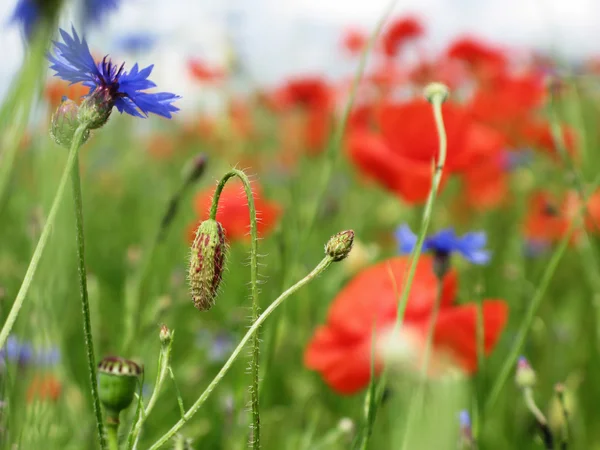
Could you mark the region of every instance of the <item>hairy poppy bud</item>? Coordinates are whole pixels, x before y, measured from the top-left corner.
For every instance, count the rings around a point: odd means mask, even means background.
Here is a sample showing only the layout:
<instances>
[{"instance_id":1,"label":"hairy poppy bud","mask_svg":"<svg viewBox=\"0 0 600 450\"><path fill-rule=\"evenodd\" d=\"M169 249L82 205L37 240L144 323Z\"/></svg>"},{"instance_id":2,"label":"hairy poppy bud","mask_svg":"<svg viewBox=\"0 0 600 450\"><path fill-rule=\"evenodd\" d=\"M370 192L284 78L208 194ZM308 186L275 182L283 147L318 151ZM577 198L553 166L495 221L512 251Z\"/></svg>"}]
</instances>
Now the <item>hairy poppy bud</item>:
<instances>
[{"instance_id":1,"label":"hairy poppy bud","mask_svg":"<svg viewBox=\"0 0 600 450\"><path fill-rule=\"evenodd\" d=\"M98 364L98 374L99 394L100 400L105 408L108 420L114 423L118 423L119 417L119 413L130 405L133 400L137 385L138 379L143 370L138 364L120 357L106 357Z\"/></svg>"},{"instance_id":2,"label":"hairy poppy bud","mask_svg":"<svg viewBox=\"0 0 600 450\"><path fill-rule=\"evenodd\" d=\"M346 258L351 251L354 239L354 230L347 230L338 233L331 237L325 247L326 253L335 261L340 261Z\"/></svg>"},{"instance_id":3,"label":"hairy poppy bud","mask_svg":"<svg viewBox=\"0 0 600 450\"><path fill-rule=\"evenodd\" d=\"M54 141L59 145L66 148L70 147L75 132L79 125L78 115L79 107L75 102L65 97L64 96L62 102L52 116L51 123L50 134ZM89 131L86 131L83 142L85 142L89 136Z\"/></svg>"},{"instance_id":4,"label":"hairy poppy bud","mask_svg":"<svg viewBox=\"0 0 600 450\"><path fill-rule=\"evenodd\" d=\"M114 97L108 88L101 87L96 89L93 93L85 97L79 109L78 118L80 123L88 124L87 125L89 129L96 129L102 127L108 120L112 111L115 101Z\"/></svg>"},{"instance_id":5,"label":"hairy poppy bud","mask_svg":"<svg viewBox=\"0 0 600 450\"><path fill-rule=\"evenodd\" d=\"M424 95L428 102L433 103L438 100L441 104L448 98L449 94L449 90L447 86L441 83L434 82L427 85L424 89Z\"/></svg>"},{"instance_id":6,"label":"hairy poppy bud","mask_svg":"<svg viewBox=\"0 0 600 450\"><path fill-rule=\"evenodd\" d=\"M209 219L202 222L198 228L191 250L189 273L189 280L193 302L195 307L202 311L210 309L214 304L215 300L222 277L227 249L223 227L220 223L212 219Z\"/></svg>"}]
</instances>

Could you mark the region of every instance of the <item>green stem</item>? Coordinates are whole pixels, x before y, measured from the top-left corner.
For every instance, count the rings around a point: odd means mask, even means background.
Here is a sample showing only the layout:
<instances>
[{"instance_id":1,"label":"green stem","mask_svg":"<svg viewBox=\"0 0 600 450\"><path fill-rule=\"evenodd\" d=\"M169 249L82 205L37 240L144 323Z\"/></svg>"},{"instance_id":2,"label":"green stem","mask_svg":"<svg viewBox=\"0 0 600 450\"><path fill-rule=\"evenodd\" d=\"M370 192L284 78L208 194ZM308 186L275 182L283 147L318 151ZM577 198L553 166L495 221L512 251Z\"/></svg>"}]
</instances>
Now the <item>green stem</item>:
<instances>
[{"instance_id":1,"label":"green stem","mask_svg":"<svg viewBox=\"0 0 600 450\"><path fill-rule=\"evenodd\" d=\"M167 442L171 438L194 416L229 370L248 341L257 331L261 325L278 306L294 293L326 270L333 260L327 255L312 271L301 280L281 294L253 323L244 336L229 358L218 373L205 390L182 418L165 434L156 442L151 446L149 450L155 450L159 448Z\"/></svg>"},{"instance_id":2,"label":"green stem","mask_svg":"<svg viewBox=\"0 0 600 450\"><path fill-rule=\"evenodd\" d=\"M423 361L420 371L421 378L414 394L412 395L408 410L408 413L403 440L402 449L408 449L408 446L414 421L421 413L425 388L433 344L433 340L435 327L439 313L443 288L443 279L438 279L436 294L433 310L426 337L426 342Z\"/></svg>"},{"instance_id":3,"label":"green stem","mask_svg":"<svg viewBox=\"0 0 600 450\"><path fill-rule=\"evenodd\" d=\"M210 219L216 220L219 199L223 189L228 180L234 177L238 177L243 184L248 204L250 219L251 244L250 255L251 286L252 306L252 322L256 323L259 314L258 293L258 254L257 245L258 241L256 212L253 193L250 182L246 174L242 171L235 169L231 169L220 181L215 191L210 212ZM259 401L259 336L258 332L253 336L252 345L251 376L252 377L251 394L252 424L252 448L256 450L260 449L260 424Z\"/></svg>"},{"instance_id":4,"label":"green stem","mask_svg":"<svg viewBox=\"0 0 600 450\"><path fill-rule=\"evenodd\" d=\"M108 450L119 450L119 446L118 433L119 423L117 422L115 423L111 422L107 424Z\"/></svg>"},{"instance_id":5,"label":"green stem","mask_svg":"<svg viewBox=\"0 0 600 450\"><path fill-rule=\"evenodd\" d=\"M540 306L550 282L557 268L559 263L567 248L570 239L574 230L574 220L554 253L543 275L539 285L522 322L509 355L506 359L492 388L491 393L486 403L484 413L489 413L494 406L508 378L512 372L515 363L520 354L529 330L531 324Z\"/></svg>"},{"instance_id":6,"label":"green stem","mask_svg":"<svg viewBox=\"0 0 600 450\"><path fill-rule=\"evenodd\" d=\"M0 332L0 349L4 346L21 309L32 282L43 253L48 242L49 237L57 215L60 204L64 195L65 188L70 174L75 164L77 153L82 143L82 137L87 127L81 126L76 130L66 164L59 183L50 211L31 260L21 286L7 318Z\"/></svg>"},{"instance_id":7,"label":"green stem","mask_svg":"<svg viewBox=\"0 0 600 450\"><path fill-rule=\"evenodd\" d=\"M407 275L404 280L403 286L398 305L397 315L393 330L391 335L398 335L402 324L412 284L416 271L418 261L422 252L423 244L428 230L432 215L434 205L438 192L442 177L446 159L447 151L447 137L444 125L441 107L447 95L437 95L433 95L430 101L432 105L434 118L439 142L439 150L437 164L434 160L434 165L431 189L430 189L423 214L421 224L416 243L411 256L411 260ZM378 385L377 394L377 398L374 403L376 407L381 403L387 381L387 366L384 366ZM374 424L376 411L371 411L369 408L369 413L373 418L367 422L366 435L366 440L372 433L372 428ZM362 444L366 447L366 441Z\"/></svg>"},{"instance_id":8,"label":"green stem","mask_svg":"<svg viewBox=\"0 0 600 450\"><path fill-rule=\"evenodd\" d=\"M75 215L78 268L80 291L83 319L83 327L87 360L90 382L90 389L92 397L100 446L104 449L106 445L104 435L102 413L98 390L96 366L96 361L94 351L91 320L89 301L87 286L87 275L85 263L85 247L81 185L78 160L78 156L76 153L71 175ZM74 136L73 143L77 142L78 134ZM87 130L86 126L80 126L77 131L80 129Z\"/></svg>"},{"instance_id":9,"label":"green stem","mask_svg":"<svg viewBox=\"0 0 600 450\"><path fill-rule=\"evenodd\" d=\"M129 449L136 448L139 440L141 428L157 402L161 389L170 367L170 359L173 337L170 340L166 345L161 346L158 364L158 370L154 388L152 395L146 407L140 415L129 438L129 442L134 444L128 446Z\"/></svg>"}]
</instances>

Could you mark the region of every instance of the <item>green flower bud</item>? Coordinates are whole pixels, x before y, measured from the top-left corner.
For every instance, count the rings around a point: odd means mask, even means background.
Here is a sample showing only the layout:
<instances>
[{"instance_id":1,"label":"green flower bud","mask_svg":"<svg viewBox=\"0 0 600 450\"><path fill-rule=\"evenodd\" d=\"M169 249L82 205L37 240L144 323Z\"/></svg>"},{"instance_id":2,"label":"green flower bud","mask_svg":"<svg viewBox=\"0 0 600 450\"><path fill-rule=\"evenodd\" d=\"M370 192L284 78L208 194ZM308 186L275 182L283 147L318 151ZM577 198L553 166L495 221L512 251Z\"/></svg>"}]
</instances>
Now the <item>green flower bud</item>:
<instances>
[{"instance_id":1,"label":"green flower bud","mask_svg":"<svg viewBox=\"0 0 600 450\"><path fill-rule=\"evenodd\" d=\"M52 116L51 122L50 135L57 144L65 148L70 148L74 134L79 125L78 115L79 107L75 102L63 96L62 102ZM83 142L87 140L89 136L89 131L86 131Z\"/></svg>"},{"instance_id":2,"label":"green flower bud","mask_svg":"<svg viewBox=\"0 0 600 450\"><path fill-rule=\"evenodd\" d=\"M120 357L106 357L98 364L98 373L99 395L101 401L106 411L107 416L107 420L117 424L120 412L128 407L133 400L136 390L138 381L138 377L142 374L143 370L138 364Z\"/></svg>"},{"instance_id":3,"label":"green flower bud","mask_svg":"<svg viewBox=\"0 0 600 450\"><path fill-rule=\"evenodd\" d=\"M105 88L97 88L92 94L85 97L79 109L78 119L80 123L88 124L87 125L89 129L96 129L102 127L108 120L114 106L114 98L109 89Z\"/></svg>"},{"instance_id":4,"label":"green flower bud","mask_svg":"<svg viewBox=\"0 0 600 450\"><path fill-rule=\"evenodd\" d=\"M195 238L191 248L191 252L189 270L189 280L192 298L196 308L202 311L210 309L214 304L225 266L225 258L227 250L224 231L222 226L219 222L209 219L202 222L197 230Z\"/></svg>"},{"instance_id":5,"label":"green flower bud","mask_svg":"<svg viewBox=\"0 0 600 450\"><path fill-rule=\"evenodd\" d=\"M346 258L350 252L352 248L354 239L354 230L347 230L338 233L331 237L325 247L325 252L335 261L340 261Z\"/></svg>"},{"instance_id":6,"label":"green flower bud","mask_svg":"<svg viewBox=\"0 0 600 450\"><path fill-rule=\"evenodd\" d=\"M433 103L436 101L442 103L447 100L449 94L449 90L447 86L441 83L434 82L427 85L424 89L424 95L428 102Z\"/></svg>"},{"instance_id":7,"label":"green flower bud","mask_svg":"<svg viewBox=\"0 0 600 450\"><path fill-rule=\"evenodd\" d=\"M518 361L515 379L516 383L519 388L531 388L535 385L536 381L536 375L534 371L525 357L520 357Z\"/></svg>"},{"instance_id":8,"label":"green flower bud","mask_svg":"<svg viewBox=\"0 0 600 450\"><path fill-rule=\"evenodd\" d=\"M159 337L162 344L168 346L171 342L173 337L173 333L167 326L163 324L161 327L159 334Z\"/></svg>"}]
</instances>

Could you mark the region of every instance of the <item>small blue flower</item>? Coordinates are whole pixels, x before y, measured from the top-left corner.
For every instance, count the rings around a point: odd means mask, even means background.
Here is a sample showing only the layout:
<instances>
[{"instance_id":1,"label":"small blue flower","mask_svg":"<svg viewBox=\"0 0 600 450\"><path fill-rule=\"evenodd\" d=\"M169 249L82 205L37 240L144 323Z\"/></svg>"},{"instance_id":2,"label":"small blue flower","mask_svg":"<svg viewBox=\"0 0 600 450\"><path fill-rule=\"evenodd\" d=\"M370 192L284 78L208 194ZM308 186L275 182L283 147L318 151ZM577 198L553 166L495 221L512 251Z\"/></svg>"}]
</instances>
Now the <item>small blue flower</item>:
<instances>
[{"instance_id":1,"label":"small blue flower","mask_svg":"<svg viewBox=\"0 0 600 450\"><path fill-rule=\"evenodd\" d=\"M140 53L148 51L153 47L156 42L157 37L148 33L139 32L141 33L133 33L125 35L119 38L116 42L118 47L123 50L130 53Z\"/></svg>"},{"instance_id":2,"label":"small blue flower","mask_svg":"<svg viewBox=\"0 0 600 450\"><path fill-rule=\"evenodd\" d=\"M106 55L100 62L96 63L91 54L85 39L80 39L73 27L72 29L73 36L69 35L65 30L60 30L64 43L55 42L55 55L48 55L48 59L53 64L49 67L57 73L54 75L73 83L80 83L90 88L88 95L97 94L108 102L108 108L115 106L119 111L138 117L146 117L151 113L168 118L172 118L171 113L180 110L171 104L180 97L174 94L165 92L149 93L143 91L157 86L148 79L153 69L153 64L141 70L136 63L128 73L124 69L124 63L117 67Z\"/></svg>"},{"instance_id":3,"label":"small blue flower","mask_svg":"<svg viewBox=\"0 0 600 450\"><path fill-rule=\"evenodd\" d=\"M471 420L469 412L467 410L463 410L459 412L459 417L460 427L463 429L470 429L471 427Z\"/></svg>"},{"instance_id":4,"label":"small blue flower","mask_svg":"<svg viewBox=\"0 0 600 450\"><path fill-rule=\"evenodd\" d=\"M481 232L473 232L467 233L461 237L457 236L453 229L448 228L426 238L422 247L423 252L431 251L438 256L446 257L455 252L458 253L471 263L480 265L487 264L490 260L491 256L490 252L484 249L487 241L485 233ZM408 226L404 224L398 228L395 234L399 247L400 254L407 254L411 253L417 242L417 237Z\"/></svg>"},{"instance_id":5,"label":"small blue flower","mask_svg":"<svg viewBox=\"0 0 600 450\"><path fill-rule=\"evenodd\" d=\"M9 336L7 340L4 348L0 349L0 359L2 363L9 362L15 363L24 366L30 364L33 360L34 351L30 343L18 341L20 340L14 336Z\"/></svg>"}]
</instances>

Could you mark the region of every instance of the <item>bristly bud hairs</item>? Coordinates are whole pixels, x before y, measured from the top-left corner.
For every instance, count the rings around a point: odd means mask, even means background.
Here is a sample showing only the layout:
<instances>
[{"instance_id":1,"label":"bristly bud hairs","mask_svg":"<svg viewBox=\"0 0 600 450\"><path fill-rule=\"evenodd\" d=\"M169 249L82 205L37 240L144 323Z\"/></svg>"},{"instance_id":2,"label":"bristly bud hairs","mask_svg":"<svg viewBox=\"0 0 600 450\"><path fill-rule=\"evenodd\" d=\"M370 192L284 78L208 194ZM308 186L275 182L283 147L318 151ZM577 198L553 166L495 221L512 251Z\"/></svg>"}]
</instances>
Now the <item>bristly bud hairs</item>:
<instances>
[{"instance_id":1,"label":"bristly bud hairs","mask_svg":"<svg viewBox=\"0 0 600 450\"><path fill-rule=\"evenodd\" d=\"M325 246L325 250L326 254L330 256L334 261L340 261L346 258L352 249L353 244L355 235L353 230L347 230L338 233L331 237Z\"/></svg>"},{"instance_id":2,"label":"bristly bud hairs","mask_svg":"<svg viewBox=\"0 0 600 450\"><path fill-rule=\"evenodd\" d=\"M214 304L225 266L225 260L227 249L225 238L224 230L221 224L215 220L209 219L202 222L197 230L195 238L191 248L189 270L188 274L192 298L195 307L201 311L209 310Z\"/></svg>"}]
</instances>

